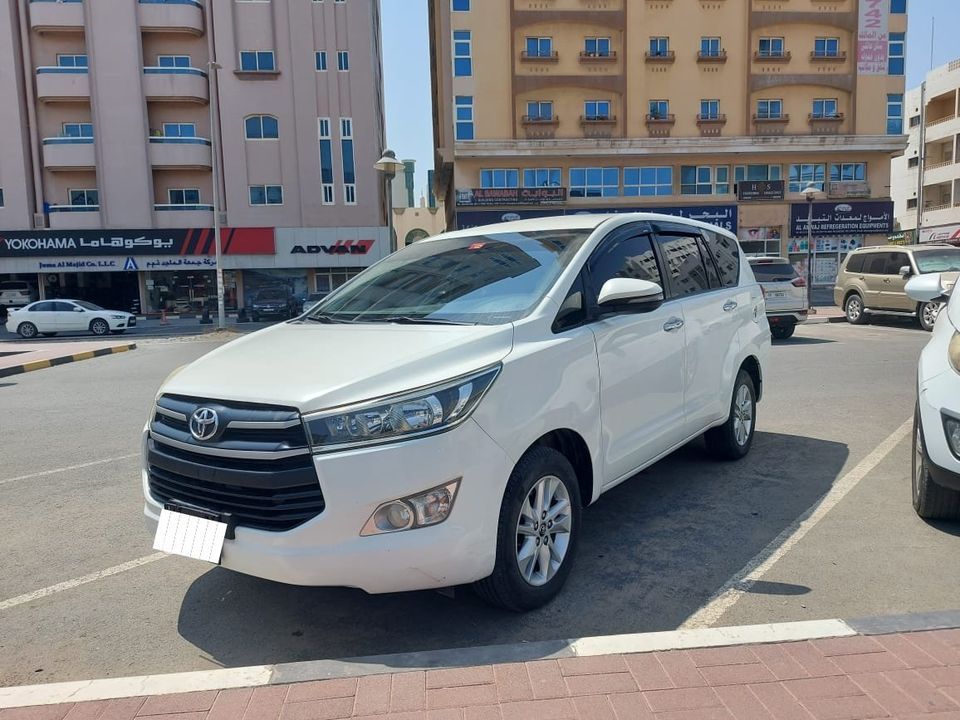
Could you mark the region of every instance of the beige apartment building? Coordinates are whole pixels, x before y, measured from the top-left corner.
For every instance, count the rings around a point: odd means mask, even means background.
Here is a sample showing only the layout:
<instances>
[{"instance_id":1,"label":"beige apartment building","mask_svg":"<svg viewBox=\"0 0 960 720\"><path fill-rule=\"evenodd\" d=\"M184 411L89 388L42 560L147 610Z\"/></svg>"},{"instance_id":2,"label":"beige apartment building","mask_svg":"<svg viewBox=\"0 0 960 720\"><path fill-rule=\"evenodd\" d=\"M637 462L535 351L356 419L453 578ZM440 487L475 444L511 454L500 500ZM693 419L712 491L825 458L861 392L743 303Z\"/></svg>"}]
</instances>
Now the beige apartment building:
<instances>
[{"instance_id":1,"label":"beige apartment building","mask_svg":"<svg viewBox=\"0 0 960 720\"><path fill-rule=\"evenodd\" d=\"M327 291L389 252L384 183L373 167L384 146L379 0L8 0L0 10L0 125L6 129L0 148L0 279L26 279L36 284L39 297L77 297L121 309L194 313L216 297L212 251L215 206L222 226L227 308L242 306L261 292L288 292L296 296Z\"/></svg>"},{"instance_id":2,"label":"beige apartment building","mask_svg":"<svg viewBox=\"0 0 960 720\"><path fill-rule=\"evenodd\" d=\"M893 227L889 160L906 146L903 123L906 0L430 0L437 196L446 203L452 227L471 227L505 219L566 213L652 210L707 220L739 233L746 251L788 255L805 270L809 208L801 191L812 183L819 193L814 203L815 285L832 285L838 264L852 247L885 242Z\"/></svg>"}]
</instances>

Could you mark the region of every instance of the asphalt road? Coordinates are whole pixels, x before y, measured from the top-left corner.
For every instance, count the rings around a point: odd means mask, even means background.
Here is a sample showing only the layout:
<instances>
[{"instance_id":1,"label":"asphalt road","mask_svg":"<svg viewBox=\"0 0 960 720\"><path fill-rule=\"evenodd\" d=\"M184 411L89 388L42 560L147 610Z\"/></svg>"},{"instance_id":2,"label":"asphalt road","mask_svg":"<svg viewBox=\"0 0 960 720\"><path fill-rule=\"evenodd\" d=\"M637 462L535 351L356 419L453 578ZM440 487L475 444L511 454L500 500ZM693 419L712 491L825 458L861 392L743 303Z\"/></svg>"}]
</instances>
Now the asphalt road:
<instances>
[{"instance_id":1,"label":"asphalt road","mask_svg":"<svg viewBox=\"0 0 960 720\"><path fill-rule=\"evenodd\" d=\"M372 596L357 590L289 587L243 576L195 561L166 556L99 579L96 573L152 554L151 539L143 529L137 452L139 435L158 385L169 371L216 346L205 339L145 340L136 351L29 373L0 383L0 686L210 668L676 628L697 618L724 625L956 608L960 575L954 571L960 545L960 525L923 523L909 504L910 440L902 425L912 414L917 356L929 335L901 322L878 326L818 325L801 328L794 340L774 346L753 453L739 464L715 464L706 458L701 443L694 443L607 494L586 512L581 553L564 593L547 608L521 616L487 608L468 590ZM757 557L768 562L723 605L710 600ZM829 491L831 507L799 537L796 522ZM33 592L33 600L8 602Z\"/></svg>"}]
</instances>

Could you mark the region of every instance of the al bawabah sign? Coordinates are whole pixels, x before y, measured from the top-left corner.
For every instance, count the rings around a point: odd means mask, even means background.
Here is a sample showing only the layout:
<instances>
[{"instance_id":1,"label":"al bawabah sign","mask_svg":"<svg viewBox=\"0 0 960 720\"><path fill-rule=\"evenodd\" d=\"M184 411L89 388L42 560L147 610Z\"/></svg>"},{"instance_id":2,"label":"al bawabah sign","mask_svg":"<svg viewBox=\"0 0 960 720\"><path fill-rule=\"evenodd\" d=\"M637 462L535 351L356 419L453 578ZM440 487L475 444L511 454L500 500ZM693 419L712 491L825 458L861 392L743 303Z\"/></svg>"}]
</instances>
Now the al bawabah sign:
<instances>
[{"instance_id":1,"label":"al bawabah sign","mask_svg":"<svg viewBox=\"0 0 960 720\"><path fill-rule=\"evenodd\" d=\"M456 205L465 207L511 205L538 205L564 202L567 198L567 187L535 187L533 188L480 188L458 189L456 193Z\"/></svg>"},{"instance_id":2,"label":"al bawabah sign","mask_svg":"<svg viewBox=\"0 0 960 720\"><path fill-rule=\"evenodd\" d=\"M188 229L81 230L73 231L0 231L0 257L72 257L129 255L133 256L150 255L211 255L215 252L214 232L209 228ZM270 228L225 228L220 231L223 255L275 255L274 229Z\"/></svg>"},{"instance_id":3,"label":"al bawabah sign","mask_svg":"<svg viewBox=\"0 0 960 720\"><path fill-rule=\"evenodd\" d=\"M843 203L813 203L812 214L812 235L820 237L848 234L889 234L893 231L894 210L893 201L866 201ZM791 210L790 236L794 238L805 238L808 232L808 214L810 210L807 204L792 204Z\"/></svg>"}]
</instances>

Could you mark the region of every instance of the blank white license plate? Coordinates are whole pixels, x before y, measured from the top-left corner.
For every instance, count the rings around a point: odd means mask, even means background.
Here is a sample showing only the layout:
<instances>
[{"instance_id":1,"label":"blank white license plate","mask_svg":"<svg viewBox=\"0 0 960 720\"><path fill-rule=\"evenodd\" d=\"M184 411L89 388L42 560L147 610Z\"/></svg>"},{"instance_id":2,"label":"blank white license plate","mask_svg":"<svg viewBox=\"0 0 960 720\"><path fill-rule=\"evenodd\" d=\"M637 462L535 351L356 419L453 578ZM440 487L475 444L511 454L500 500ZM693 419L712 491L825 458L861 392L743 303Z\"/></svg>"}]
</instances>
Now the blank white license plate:
<instances>
[{"instance_id":1,"label":"blank white license plate","mask_svg":"<svg viewBox=\"0 0 960 720\"><path fill-rule=\"evenodd\" d=\"M225 523L164 509L161 513L153 547L157 550L217 564L219 563L227 527Z\"/></svg>"},{"instance_id":2,"label":"blank white license plate","mask_svg":"<svg viewBox=\"0 0 960 720\"><path fill-rule=\"evenodd\" d=\"M768 295L772 298L784 298L787 294L783 291L773 291L768 293Z\"/></svg>"}]
</instances>

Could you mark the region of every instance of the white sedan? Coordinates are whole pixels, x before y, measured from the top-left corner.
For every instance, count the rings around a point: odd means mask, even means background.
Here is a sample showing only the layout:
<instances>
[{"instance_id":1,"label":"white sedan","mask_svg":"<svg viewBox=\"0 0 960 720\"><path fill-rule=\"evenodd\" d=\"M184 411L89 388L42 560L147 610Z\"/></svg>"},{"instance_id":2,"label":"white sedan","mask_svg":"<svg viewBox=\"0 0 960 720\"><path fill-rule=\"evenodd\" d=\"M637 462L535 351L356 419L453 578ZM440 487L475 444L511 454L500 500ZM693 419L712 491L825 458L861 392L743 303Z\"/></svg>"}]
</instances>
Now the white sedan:
<instances>
[{"instance_id":1,"label":"white sedan","mask_svg":"<svg viewBox=\"0 0 960 720\"><path fill-rule=\"evenodd\" d=\"M934 325L931 339L921 354L918 372L918 397L914 423L912 494L914 508L920 517L928 519L960 519L960 292L956 292L957 273L917 275L906 284L906 291L910 298L919 302L946 301Z\"/></svg>"},{"instance_id":2,"label":"white sedan","mask_svg":"<svg viewBox=\"0 0 960 720\"><path fill-rule=\"evenodd\" d=\"M105 309L86 301L57 299L39 301L9 312L6 328L10 333L18 333L22 338L31 339L38 335L52 336L60 332L89 332L98 336L104 336L111 333L120 334L136 326L136 317L128 312Z\"/></svg>"}]
</instances>

